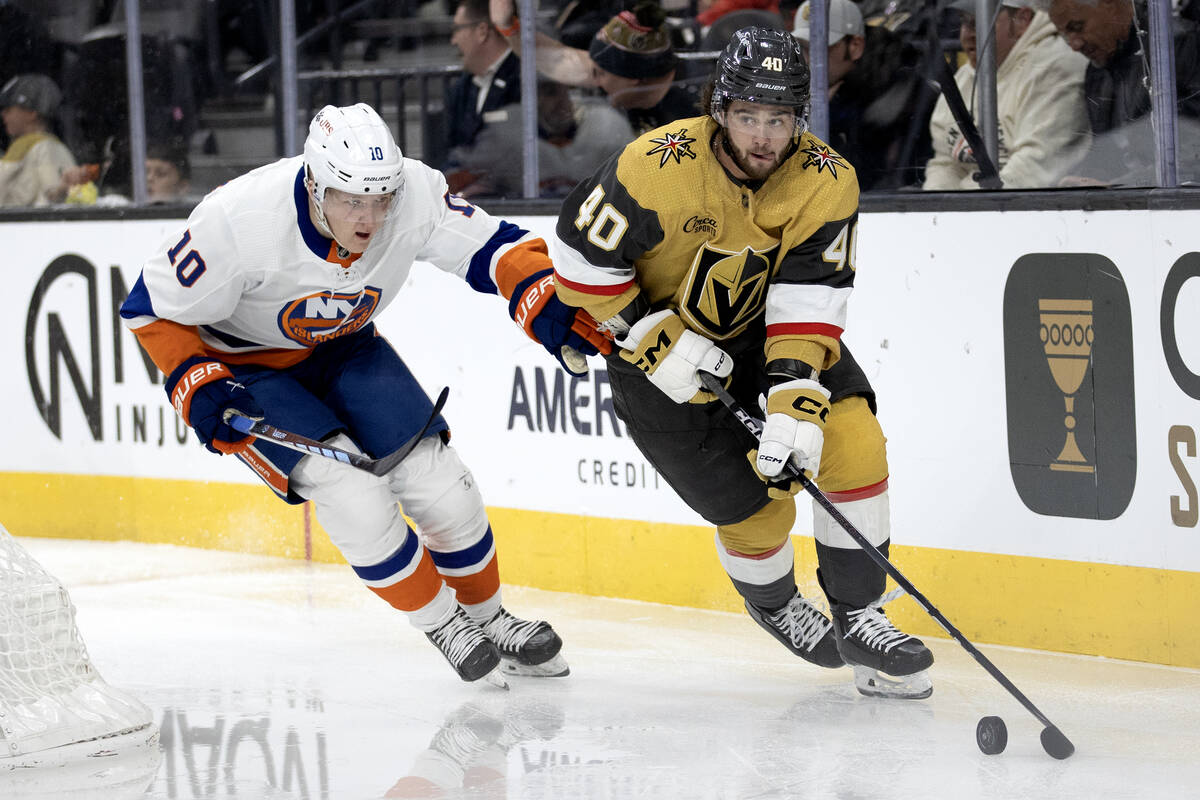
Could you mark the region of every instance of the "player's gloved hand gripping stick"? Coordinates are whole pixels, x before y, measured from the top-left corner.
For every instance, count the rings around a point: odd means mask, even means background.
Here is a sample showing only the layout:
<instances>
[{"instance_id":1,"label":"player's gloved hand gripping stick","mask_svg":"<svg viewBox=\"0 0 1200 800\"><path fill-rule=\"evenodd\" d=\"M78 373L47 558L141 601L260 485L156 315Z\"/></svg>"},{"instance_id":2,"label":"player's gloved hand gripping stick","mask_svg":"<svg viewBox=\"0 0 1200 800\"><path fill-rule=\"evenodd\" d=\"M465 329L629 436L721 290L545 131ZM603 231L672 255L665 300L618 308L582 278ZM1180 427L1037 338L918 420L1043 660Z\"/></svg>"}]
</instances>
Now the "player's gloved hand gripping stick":
<instances>
[{"instance_id":1,"label":"player's gloved hand gripping stick","mask_svg":"<svg viewBox=\"0 0 1200 800\"><path fill-rule=\"evenodd\" d=\"M834 505L791 458L783 471L790 474L845 531L877 566L882 569L906 592L995 679L1036 718L1045 726L1040 736L1043 749L1056 759L1065 759L1074 753L1074 745L1015 685L954 626L941 613ZM722 380L702 370L699 374L701 383L718 398L755 438L761 437L764 423L747 412L725 388Z\"/></svg>"},{"instance_id":2,"label":"player's gloved hand gripping stick","mask_svg":"<svg viewBox=\"0 0 1200 800\"><path fill-rule=\"evenodd\" d=\"M242 433L259 438L296 451L316 455L338 461L379 476L389 473L411 452L422 439L444 406L450 390L445 386L435 402L432 413L418 433L390 454L377 459L331 446L323 442L278 428L264 422L245 415L237 409L229 408L224 411L224 420L229 426Z\"/></svg>"}]
</instances>

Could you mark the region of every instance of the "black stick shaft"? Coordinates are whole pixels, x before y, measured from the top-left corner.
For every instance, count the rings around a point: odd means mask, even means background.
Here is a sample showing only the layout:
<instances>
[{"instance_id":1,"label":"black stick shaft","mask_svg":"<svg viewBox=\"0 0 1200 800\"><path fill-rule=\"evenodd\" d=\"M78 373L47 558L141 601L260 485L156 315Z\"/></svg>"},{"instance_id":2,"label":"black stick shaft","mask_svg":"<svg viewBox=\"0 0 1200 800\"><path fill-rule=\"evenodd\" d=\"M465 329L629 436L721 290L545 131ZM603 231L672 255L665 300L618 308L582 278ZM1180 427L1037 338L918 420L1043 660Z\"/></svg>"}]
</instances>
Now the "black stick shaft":
<instances>
[{"instance_id":1,"label":"black stick shaft","mask_svg":"<svg viewBox=\"0 0 1200 800\"><path fill-rule=\"evenodd\" d=\"M796 468L793 460L788 463L787 468L821 507L833 518L873 561L922 606L924 610L996 680L1034 716L1045 726L1054 727L1050 720L981 652L855 527L802 471ZM705 389L715 394L756 439L761 436L762 423L747 412L725 388L722 382L714 376L701 372L700 377Z\"/></svg>"},{"instance_id":2,"label":"black stick shaft","mask_svg":"<svg viewBox=\"0 0 1200 800\"><path fill-rule=\"evenodd\" d=\"M225 422L238 431L292 450L331 459L379 476L385 475L398 465L418 444L438 416L448 397L448 387L444 387L435 403L431 415L417 434L392 453L377 459L362 454L354 453L296 433L277 428L267 423L244 416L233 409L227 409L223 416Z\"/></svg>"}]
</instances>

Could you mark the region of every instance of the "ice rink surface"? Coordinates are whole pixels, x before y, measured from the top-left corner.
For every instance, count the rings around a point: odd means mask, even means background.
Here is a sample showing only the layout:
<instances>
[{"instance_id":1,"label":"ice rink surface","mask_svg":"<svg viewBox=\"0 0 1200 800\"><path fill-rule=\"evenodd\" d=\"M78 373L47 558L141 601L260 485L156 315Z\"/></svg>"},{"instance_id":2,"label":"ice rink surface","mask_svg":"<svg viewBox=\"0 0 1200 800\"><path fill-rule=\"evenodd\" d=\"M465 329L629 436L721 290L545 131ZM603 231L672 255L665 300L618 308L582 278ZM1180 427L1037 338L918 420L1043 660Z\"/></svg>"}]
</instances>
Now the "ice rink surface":
<instances>
[{"instance_id":1,"label":"ice rink surface","mask_svg":"<svg viewBox=\"0 0 1200 800\"><path fill-rule=\"evenodd\" d=\"M511 679L510 691L460 682L425 637L361 586L348 568L159 545L22 539L29 551L67 586L78 609L78 624L97 668L109 683L130 690L150 706L161 728L161 748L90 760L69 769L0 771L0 799L165 798L352 800L363 798L541 798L555 800L835 798L841 800L1028 798L1079 798L1200 798L1200 671L987 646L982 650L1077 745L1067 761L1054 761L1039 746L1040 725L951 639L927 639L936 656L933 697L922 702L860 697L847 669L829 671L800 662L743 615L505 587L505 605L519 616L548 618L562 635L572 674L558 679ZM1010 739L1005 753L986 757L975 746L975 722L986 714L1006 720Z\"/></svg>"}]
</instances>

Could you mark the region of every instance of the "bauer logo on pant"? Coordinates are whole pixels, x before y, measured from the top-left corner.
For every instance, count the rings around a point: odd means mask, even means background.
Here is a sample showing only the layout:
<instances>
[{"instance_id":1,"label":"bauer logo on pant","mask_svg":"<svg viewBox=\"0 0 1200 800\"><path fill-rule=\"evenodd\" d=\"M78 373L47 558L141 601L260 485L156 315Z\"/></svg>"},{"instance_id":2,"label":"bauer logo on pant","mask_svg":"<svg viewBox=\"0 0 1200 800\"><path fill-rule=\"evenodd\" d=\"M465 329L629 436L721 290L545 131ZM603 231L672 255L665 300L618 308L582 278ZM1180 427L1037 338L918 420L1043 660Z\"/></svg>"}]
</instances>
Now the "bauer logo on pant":
<instances>
[{"instance_id":1,"label":"bauer logo on pant","mask_svg":"<svg viewBox=\"0 0 1200 800\"><path fill-rule=\"evenodd\" d=\"M1029 509L1045 515L1113 520L1124 512L1132 495L1136 471L1132 339L1128 294L1115 264L1096 254L1029 254L1018 259L1010 272L1004 296L1005 366L1010 470L1019 496Z\"/></svg>"}]
</instances>

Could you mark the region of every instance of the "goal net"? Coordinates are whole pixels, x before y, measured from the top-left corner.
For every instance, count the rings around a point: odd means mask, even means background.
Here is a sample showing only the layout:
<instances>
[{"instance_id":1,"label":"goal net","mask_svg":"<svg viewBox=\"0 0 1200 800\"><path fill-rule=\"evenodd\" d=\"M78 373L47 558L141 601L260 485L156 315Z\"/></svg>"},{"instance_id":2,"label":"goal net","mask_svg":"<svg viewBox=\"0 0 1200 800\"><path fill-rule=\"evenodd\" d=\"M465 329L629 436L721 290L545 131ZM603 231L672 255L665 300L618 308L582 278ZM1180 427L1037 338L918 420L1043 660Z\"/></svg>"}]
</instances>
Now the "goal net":
<instances>
[{"instance_id":1,"label":"goal net","mask_svg":"<svg viewBox=\"0 0 1200 800\"><path fill-rule=\"evenodd\" d=\"M84 756L110 753L121 737L134 737L143 745L157 742L157 731L148 708L136 698L107 684L93 667L75 622L75 608L66 590L0 524L0 772L6 767L31 766L52 759L47 751L75 744Z\"/></svg>"}]
</instances>

